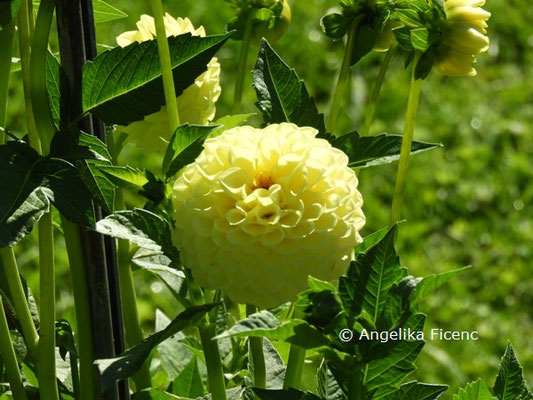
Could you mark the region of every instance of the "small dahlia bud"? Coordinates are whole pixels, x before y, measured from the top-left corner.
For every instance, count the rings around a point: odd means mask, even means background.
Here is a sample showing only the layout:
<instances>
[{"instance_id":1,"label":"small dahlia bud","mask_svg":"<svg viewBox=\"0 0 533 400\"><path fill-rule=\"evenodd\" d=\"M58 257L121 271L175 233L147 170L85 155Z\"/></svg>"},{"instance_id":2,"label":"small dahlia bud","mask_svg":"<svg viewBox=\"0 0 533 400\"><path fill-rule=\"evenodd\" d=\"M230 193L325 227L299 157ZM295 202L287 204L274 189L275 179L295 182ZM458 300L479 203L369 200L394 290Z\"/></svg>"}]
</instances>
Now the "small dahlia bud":
<instances>
[{"instance_id":1,"label":"small dahlia bud","mask_svg":"<svg viewBox=\"0 0 533 400\"><path fill-rule=\"evenodd\" d=\"M485 0L445 0L446 19L442 31L441 41L438 48L435 62L435 66L438 71L444 75L457 76L475 76L477 72L473 66L476 61L475 56L481 52L487 51L489 47L489 39L487 35L487 21L490 17L490 13L481 8L485 3Z\"/></svg>"},{"instance_id":2,"label":"small dahlia bud","mask_svg":"<svg viewBox=\"0 0 533 400\"><path fill-rule=\"evenodd\" d=\"M375 46L374 44L373 50L377 52L384 52L388 51L391 45L395 39L393 31L394 30L404 25L399 21L391 20L389 19L376 39Z\"/></svg>"},{"instance_id":3,"label":"small dahlia bud","mask_svg":"<svg viewBox=\"0 0 533 400\"><path fill-rule=\"evenodd\" d=\"M362 241L359 232L366 222L362 210L363 198L357 189L358 181L356 175L348 166L348 157L323 139L315 138L318 132L312 128L283 123L260 129L246 126L229 129L219 136L207 139L202 152L195 161L184 168L174 184L173 193L176 226L173 240L180 249L183 264L191 269L194 277L200 284L209 289L223 289L235 302L249 303L266 309L294 299L298 293L306 288L308 275L324 280L333 280L340 276L353 258L353 247Z\"/></svg>"},{"instance_id":4,"label":"small dahlia bud","mask_svg":"<svg viewBox=\"0 0 533 400\"><path fill-rule=\"evenodd\" d=\"M215 104L221 94L220 77L220 65L217 58L213 58L209 63L205 72L197 78L193 84L186 89L177 99L180 122L201 125L206 125L214 118L216 110ZM137 146L149 152L156 152L163 153L171 134L169 130L168 115L165 105L159 111L147 116L143 120L134 122L125 127L119 127L120 130L128 134L128 141L132 141ZM117 37L117 43L123 47L135 42L139 42L154 39L156 34L154 19L147 15L142 15L137 24L138 30L126 32ZM205 29L201 26L196 30L188 18L174 18L167 13L164 19L167 36L174 36L190 32L193 36L206 36Z\"/></svg>"}]
</instances>

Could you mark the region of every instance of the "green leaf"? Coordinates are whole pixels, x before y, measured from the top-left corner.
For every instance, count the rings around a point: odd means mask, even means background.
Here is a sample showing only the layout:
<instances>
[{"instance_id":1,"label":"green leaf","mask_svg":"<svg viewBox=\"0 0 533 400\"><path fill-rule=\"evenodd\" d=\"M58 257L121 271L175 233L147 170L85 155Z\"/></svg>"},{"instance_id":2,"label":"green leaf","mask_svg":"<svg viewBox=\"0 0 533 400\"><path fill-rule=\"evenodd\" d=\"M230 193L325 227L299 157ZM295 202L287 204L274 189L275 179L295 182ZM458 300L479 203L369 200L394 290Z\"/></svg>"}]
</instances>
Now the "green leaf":
<instances>
[{"instance_id":1,"label":"green leaf","mask_svg":"<svg viewBox=\"0 0 533 400\"><path fill-rule=\"evenodd\" d=\"M128 15L121 11L101 0L93 0L93 4L94 20L95 23L99 23L106 22L127 17Z\"/></svg>"},{"instance_id":2,"label":"green leaf","mask_svg":"<svg viewBox=\"0 0 533 400\"><path fill-rule=\"evenodd\" d=\"M268 339L264 337L263 342L263 350L265 362L266 372L266 377L267 389L279 389L283 388L284 379L285 377L286 367L280 355L276 349Z\"/></svg>"},{"instance_id":3,"label":"green leaf","mask_svg":"<svg viewBox=\"0 0 533 400\"><path fill-rule=\"evenodd\" d=\"M253 388L254 392L260 400L321 400L319 397L309 392L304 392L296 389L290 388L291 389L272 390Z\"/></svg>"},{"instance_id":4,"label":"green leaf","mask_svg":"<svg viewBox=\"0 0 533 400\"><path fill-rule=\"evenodd\" d=\"M257 106L262 111L264 120L266 124L290 122L300 126L309 126L315 128L320 132L325 132L324 116L318 112L314 98L309 96L307 89L294 70L289 67L277 54L267 42L263 39L253 74L253 85L257 95Z\"/></svg>"},{"instance_id":5,"label":"green leaf","mask_svg":"<svg viewBox=\"0 0 533 400\"><path fill-rule=\"evenodd\" d=\"M354 249L355 254L364 253L382 240L384 236L388 233L390 227L385 227L369 235L364 238L362 243L358 244Z\"/></svg>"},{"instance_id":6,"label":"green leaf","mask_svg":"<svg viewBox=\"0 0 533 400\"><path fill-rule=\"evenodd\" d=\"M49 50L48 50L46 64L46 84L49 102L54 122L57 128L60 126L61 103L60 88L61 67L59 61Z\"/></svg>"},{"instance_id":7,"label":"green leaf","mask_svg":"<svg viewBox=\"0 0 533 400\"><path fill-rule=\"evenodd\" d=\"M416 286L414 290L409 299L412 307L418 304L421 300L441 286L449 280L454 277L470 268L470 266L465 267L450 271L441 273L433 274L422 278L420 282Z\"/></svg>"},{"instance_id":8,"label":"green leaf","mask_svg":"<svg viewBox=\"0 0 533 400\"><path fill-rule=\"evenodd\" d=\"M150 336L134 346L129 348L123 353L117 357L108 359L101 359L95 361L101 376L101 389L104 391L115 382L119 380L128 378L137 372L146 359L148 359L152 350L159 344L182 330L199 322L216 304L206 304L204 305L191 307L179 314L165 329Z\"/></svg>"},{"instance_id":9,"label":"green leaf","mask_svg":"<svg viewBox=\"0 0 533 400\"><path fill-rule=\"evenodd\" d=\"M336 13L332 13L325 16L321 19L320 24L325 34L332 39L337 40L342 38L346 34L349 21L341 14Z\"/></svg>"},{"instance_id":10,"label":"green leaf","mask_svg":"<svg viewBox=\"0 0 533 400\"><path fill-rule=\"evenodd\" d=\"M365 382L367 391L371 392L387 386L398 386L412 372L416 369L414 362L422 349L424 345L424 341L413 341L406 340L396 342L392 348L388 349L386 356L372 361L368 364L366 375L366 381ZM426 317L422 314L415 314L409 318L403 328L413 331L422 331Z\"/></svg>"},{"instance_id":11,"label":"green leaf","mask_svg":"<svg viewBox=\"0 0 533 400\"><path fill-rule=\"evenodd\" d=\"M204 395L204 388L201 376L198 367L197 357L193 357L176 379L172 385L173 390L172 391L175 395L191 398L195 398Z\"/></svg>"},{"instance_id":12,"label":"green leaf","mask_svg":"<svg viewBox=\"0 0 533 400\"><path fill-rule=\"evenodd\" d=\"M201 152L203 148L203 143L208 135L220 127L218 126L205 126L184 124L178 127L171 138L164 157L162 169L164 174L169 178L173 176L182 168L186 165L194 161Z\"/></svg>"},{"instance_id":13,"label":"green leaf","mask_svg":"<svg viewBox=\"0 0 533 400\"><path fill-rule=\"evenodd\" d=\"M352 66L356 64L359 61L367 54L371 51L374 46L378 36L381 31L382 27L382 23L376 22L372 24L359 24L355 36L357 38L354 42L350 64Z\"/></svg>"},{"instance_id":14,"label":"green leaf","mask_svg":"<svg viewBox=\"0 0 533 400\"><path fill-rule=\"evenodd\" d=\"M212 132L208 137L214 137L219 135L225 131L242 125L245 122L251 117L257 115L254 113L250 113L248 114L244 114L230 115L222 117L213 122L213 126L214 125L220 126Z\"/></svg>"},{"instance_id":15,"label":"green leaf","mask_svg":"<svg viewBox=\"0 0 533 400\"><path fill-rule=\"evenodd\" d=\"M116 238L128 240L142 248L153 251L156 253L162 253L173 261L177 263L179 258L177 251L172 244L170 227L168 223L159 216L147 210L137 208L133 210L119 211L97 222L95 226L95 230L102 234L111 236Z\"/></svg>"},{"instance_id":16,"label":"green leaf","mask_svg":"<svg viewBox=\"0 0 533 400\"><path fill-rule=\"evenodd\" d=\"M419 51L424 52L428 49L430 45L429 38L429 32L427 28L422 27L410 30L410 37L411 43L415 50Z\"/></svg>"},{"instance_id":17,"label":"green leaf","mask_svg":"<svg viewBox=\"0 0 533 400\"><path fill-rule=\"evenodd\" d=\"M401 385L398 391L386 398L389 400L435 400L440 398L444 392L448 389L448 385L438 385L421 383L414 381Z\"/></svg>"},{"instance_id":18,"label":"green leaf","mask_svg":"<svg viewBox=\"0 0 533 400\"><path fill-rule=\"evenodd\" d=\"M82 102L84 112L91 112L108 124L115 124L126 125L131 122L143 119L145 116L158 111L165 103L156 39L139 43L135 42L123 48L119 47L103 52L92 61L87 63L83 69ZM171 64L175 84L176 96L193 83L197 77L205 71L209 62L217 51L232 34L203 37L194 37L189 34L168 37L171 56Z\"/></svg>"},{"instance_id":19,"label":"green leaf","mask_svg":"<svg viewBox=\"0 0 533 400\"><path fill-rule=\"evenodd\" d=\"M405 276L405 269L400 266L394 247L394 242L397 229L395 224L377 244L365 253L360 253L355 261L351 263L347 275L340 278L339 285L339 293L345 309L349 315L354 316L363 310L369 314L375 324L385 307L387 294L391 286Z\"/></svg>"},{"instance_id":20,"label":"green leaf","mask_svg":"<svg viewBox=\"0 0 533 400\"><path fill-rule=\"evenodd\" d=\"M0 31L11 22L17 15L20 8L22 4L22 0L2 0L0 3Z\"/></svg>"},{"instance_id":21,"label":"green leaf","mask_svg":"<svg viewBox=\"0 0 533 400\"><path fill-rule=\"evenodd\" d=\"M515 354L511 343L509 342L503 357L500 363L500 370L493 388L493 392L499 400L515 400L527 390L525 384L522 368Z\"/></svg>"},{"instance_id":22,"label":"green leaf","mask_svg":"<svg viewBox=\"0 0 533 400\"><path fill-rule=\"evenodd\" d=\"M331 144L340 149L348 155L349 159L349 166L353 168L357 167L362 168L390 163L399 159L401 148L402 136L398 135L391 135L384 133L377 135L360 137L356 131L336 138L331 136L326 137ZM411 154L415 154L435 148L442 147L442 145L438 144L413 141L412 145Z\"/></svg>"},{"instance_id":23,"label":"green leaf","mask_svg":"<svg viewBox=\"0 0 533 400\"><path fill-rule=\"evenodd\" d=\"M317 375L317 392L322 399L329 400L345 400L346 398L339 385L336 379L330 370L325 360L323 360L320 365Z\"/></svg>"},{"instance_id":24,"label":"green leaf","mask_svg":"<svg viewBox=\"0 0 533 400\"><path fill-rule=\"evenodd\" d=\"M453 400L494 400L495 398L493 397L484 381L482 379L478 379L477 381L470 383L464 388L460 389L458 393L453 396Z\"/></svg>"},{"instance_id":25,"label":"green leaf","mask_svg":"<svg viewBox=\"0 0 533 400\"><path fill-rule=\"evenodd\" d=\"M137 190L141 189L149 181L144 172L138 169L128 166L123 166L103 165L98 167L102 173L103 173L113 182L120 187Z\"/></svg>"},{"instance_id":26,"label":"green leaf","mask_svg":"<svg viewBox=\"0 0 533 400\"><path fill-rule=\"evenodd\" d=\"M228 337L232 337L263 336L275 340L280 340L295 344L301 347L308 349L319 347L328 343L325 337L316 329L303 320L298 319L282 322L269 311L264 310L239 321L228 330L215 337L215 339L220 339Z\"/></svg>"},{"instance_id":27,"label":"green leaf","mask_svg":"<svg viewBox=\"0 0 533 400\"><path fill-rule=\"evenodd\" d=\"M107 212L112 213L114 210L116 191L116 186L101 169L101 166L106 166L111 164L109 162L98 160L83 160L78 165L80 172L80 176L83 181L94 197L95 202L105 209Z\"/></svg>"},{"instance_id":28,"label":"green leaf","mask_svg":"<svg viewBox=\"0 0 533 400\"><path fill-rule=\"evenodd\" d=\"M147 389L133 394L132 400L191 400L189 399L185 399L182 397L176 396L158 389Z\"/></svg>"}]
</instances>

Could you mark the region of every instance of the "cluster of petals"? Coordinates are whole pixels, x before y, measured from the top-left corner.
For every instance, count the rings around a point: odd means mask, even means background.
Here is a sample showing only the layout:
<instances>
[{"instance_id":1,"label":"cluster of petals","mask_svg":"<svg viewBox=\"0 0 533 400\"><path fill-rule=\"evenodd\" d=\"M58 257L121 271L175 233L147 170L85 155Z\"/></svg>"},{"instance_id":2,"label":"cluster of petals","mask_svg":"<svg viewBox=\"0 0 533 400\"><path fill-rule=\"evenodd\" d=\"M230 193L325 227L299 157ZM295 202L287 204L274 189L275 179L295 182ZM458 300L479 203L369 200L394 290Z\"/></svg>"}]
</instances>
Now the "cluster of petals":
<instances>
[{"instance_id":1,"label":"cluster of petals","mask_svg":"<svg viewBox=\"0 0 533 400\"><path fill-rule=\"evenodd\" d=\"M175 217L174 243L180 248L182 263L191 269L194 277L203 286L210 289L223 289L235 302L253 304L260 307L269 308L294 299L298 293L306 288L308 275L325 280L334 280L342 274L353 258L353 247L361 241L359 233L365 222L362 197L357 189L358 181L354 171L347 166L348 158L343 152L333 147L325 139L315 138L318 132L312 128L283 123L260 129L247 126L234 128L205 141L204 149L195 162L185 167L180 173L173 187L173 198Z\"/></svg>"},{"instance_id":2,"label":"cluster of petals","mask_svg":"<svg viewBox=\"0 0 533 400\"><path fill-rule=\"evenodd\" d=\"M435 64L436 69L442 74L452 76L475 76L477 72L473 65L476 61L476 55L481 52L487 51L489 47L489 39L487 35L487 21L491 14L481 7L485 4L485 0L445 0L446 19L443 26L441 41L438 48Z\"/></svg>"},{"instance_id":3,"label":"cluster of petals","mask_svg":"<svg viewBox=\"0 0 533 400\"><path fill-rule=\"evenodd\" d=\"M201 125L206 125L214 118L216 110L216 102L221 94L220 77L221 68L217 58L213 58L208 64L206 72L199 76L192 85L187 88L177 99L180 122ZM128 134L128 141L149 152L163 153L171 134L169 129L168 114L165 105L160 111L146 116L143 120L134 122L127 126L118 128ZM143 14L137 24L137 30L126 32L117 37L118 45L124 47L134 42L141 42L156 38L155 23L153 17ZM187 33L197 36L206 37L206 32L202 26L196 29L188 18L174 18L167 13L164 18L167 36L175 36Z\"/></svg>"}]
</instances>

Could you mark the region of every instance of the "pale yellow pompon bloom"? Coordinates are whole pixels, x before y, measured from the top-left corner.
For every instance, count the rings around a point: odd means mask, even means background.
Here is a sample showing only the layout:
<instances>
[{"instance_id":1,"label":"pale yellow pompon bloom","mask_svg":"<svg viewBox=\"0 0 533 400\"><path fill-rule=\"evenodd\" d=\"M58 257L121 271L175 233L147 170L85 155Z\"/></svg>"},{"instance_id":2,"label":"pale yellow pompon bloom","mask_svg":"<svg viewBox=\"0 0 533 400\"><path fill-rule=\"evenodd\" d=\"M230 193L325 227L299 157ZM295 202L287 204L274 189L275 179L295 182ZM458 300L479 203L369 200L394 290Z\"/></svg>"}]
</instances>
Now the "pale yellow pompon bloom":
<instances>
[{"instance_id":1,"label":"pale yellow pompon bloom","mask_svg":"<svg viewBox=\"0 0 533 400\"><path fill-rule=\"evenodd\" d=\"M308 275L324 280L334 280L343 273L353 258L353 248L362 240L359 232L365 224L365 217L362 211L363 198L357 189L358 180L353 170L347 166L348 157L325 140L316 138L317 129L282 122L259 130L249 126L233 128L205 141L204 149L195 162L184 168L174 184L173 193L176 227L173 240L180 249L182 263L191 269L195 279L206 288L224 290L234 301L269 308L294 299L299 292L307 288Z\"/></svg>"},{"instance_id":2,"label":"pale yellow pompon bloom","mask_svg":"<svg viewBox=\"0 0 533 400\"><path fill-rule=\"evenodd\" d=\"M488 26L486 21L490 18L490 13L480 7L485 4L485 0L445 0L445 8L447 17L444 23L441 42L438 48L435 62L435 66L438 71L444 75L457 76L475 76L477 72L473 65L476 61L476 55L481 52L487 51L489 47L489 37L486 35Z\"/></svg>"},{"instance_id":3,"label":"pale yellow pompon bloom","mask_svg":"<svg viewBox=\"0 0 533 400\"><path fill-rule=\"evenodd\" d=\"M214 118L216 110L215 104L221 94L220 77L220 65L216 57L209 62L206 71L196 79L194 83L185 90L177 99L180 122L201 125L206 125ZM132 123L126 127L119 127L120 130L128 134L128 141L132 141L137 146L149 152L164 152L165 148L170 136L166 106L163 106L160 111L147 116L143 120ZM139 42L154 39L156 35L154 18L143 14L137 24L138 30L126 32L117 37L118 45L124 47L134 42ZM188 18L174 18L167 13L164 18L167 36L174 36L186 33L190 33L194 36L206 37L206 32L202 26L196 30Z\"/></svg>"}]
</instances>

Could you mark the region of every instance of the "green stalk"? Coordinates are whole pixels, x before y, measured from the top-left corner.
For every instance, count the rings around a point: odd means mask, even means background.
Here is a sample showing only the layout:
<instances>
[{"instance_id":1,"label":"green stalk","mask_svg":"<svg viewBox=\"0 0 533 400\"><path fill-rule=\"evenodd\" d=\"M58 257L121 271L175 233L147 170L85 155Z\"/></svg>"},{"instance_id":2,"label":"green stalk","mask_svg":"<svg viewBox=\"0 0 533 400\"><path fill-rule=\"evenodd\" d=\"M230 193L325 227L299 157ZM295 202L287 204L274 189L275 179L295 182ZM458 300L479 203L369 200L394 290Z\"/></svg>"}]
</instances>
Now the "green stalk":
<instances>
[{"instance_id":1,"label":"green stalk","mask_svg":"<svg viewBox=\"0 0 533 400\"><path fill-rule=\"evenodd\" d=\"M35 123L30 92L30 75L30 48L31 36L28 4L32 0L23 0L18 16L18 21L19 43L21 63L21 71L23 83L24 98L25 104L28 135L30 145L40 154L42 153L39 135Z\"/></svg>"},{"instance_id":2,"label":"green stalk","mask_svg":"<svg viewBox=\"0 0 533 400\"><path fill-rule=\"evenodd\" d=\"M407 173L408 162L411 150L415 124L421 89L422 79L415 79L415 74L416 66L420 57L420 53L417 53L413 62L411 74L411 78L406 116L404 127L401 150L392 205L390 219L391 226L400 219Z\"/></svg>"},{"instance_id":3,"label":"green stalk","mask_svg":"<svg viewBox=\"0 0 533 400\"><path fill-rule=\"evenodd\" d=\"M8 90L11 69L12 59L13 44L15 33L15 27L13 22L0 31L0 127L5 128L7 106ZM0 131L0 145L5 143L6 138L4 133Z\"/></svg>"},{"instance_id":4,"label":"green stalk","mask_svg":"<svg viewBox=\"0 0 533 400\"><path fill-rule=\"evenodd\" d=\"M254 368L254 387L265 389L266 387L266 368L264 355L263 350L263 337L249 337L250 351ZM256 312L257 310L255 306L248 304L246 306L246 312L247 316L248 316Z\"/></svg>"},{"instance_id":5,"label":"green stalk","mask_svg":"<svg viewBox=\"0 0 533 400\"><path fill-rule=\"evenodd\" d=\"M54 252L52 214L49 212L42 216L38 224L39 240L40 293L40 326L38 347L37 368L37 372L39 383L40 398L43 400L50 399L58 399L59 395L56 380L55 347L56 347L55 328L55 297Z\"/></svg>"},{"instance_id":6,"label":"green stalk","mask_svg":"<svg viewBox=\"0 0 533 400\"><path fill-rule=\"evenodd\" d=\"M4 310L4 307L1 295L0 298L0 352L2 356L11 390L14 400L25 400L27 399L15 353L11 339L9 328Z\"/></svg>"},{"instance_id":7,"label":"green stalk","mask_svg":"<svg viewBox=\"0 0 533 400\"><path fill-rule=\"evenodd\" d=\"M53 16L55 5L55 0L41 0L37 18L31 47L30 66L30 74L31 78L29 82L33 116L42 147L43 154L49 154L50 144L55 133L55 128L49 104L46 83L46 63L48 48L48 42Z\"/></svg>"},{"instance_id":8,"label":"green stalk","mask_svg":"<svg viewBox=\"0 0 533 400\"><path fill-rule=\"evenodd\" d=\"M250 14L246 20L245 29L241 46L239 59L239 63L237 73L237 78L235 87L234 100L232 110L233 114L239 113L242 100L243 91L245 78L246 78L246 69L248 60L248 56L250 47L252 34L253 22L250 11Z\"/></svg>"},{"instance_id":9,"label":"green stalk","mask_svg":"<svg viewBox=\"0 0 533 400\"><path fill-rule=\"evenodd\" d=\"M346 87L349 80L350 66L357 29L359 24L360 18L355 18L349 29L347 42L341 67L332 100L328 120L328 130L333 133L334 133L342 104Z\"/></svg>"},{"instance_id":10,"label":"green stalk","mask_svg":"<svg viewBox=\"0 0 533 400\"><path fill-rule=\"evenodd\" d=\"M153 15L155 22L157 41L163 81L165 97L169 122L169 126L171 134L175 131L180 124L179 114L171 65L171 61L168 41L165 28L163 10L161 0L150 0L152 8Z\"/></svg>"},{"instance_id":11,"label":"green stalk","mask_svg":"<svg viewBox=\"0 0 533 400\"><path fill-rule=\"evenodd\" d=\"M117 242L118 264L119 280L123 312L125 316L124 321L125 334L127 347L131 347L142 341L144 337L141 326L138 310L133 276L130 263L131 259L130 252L130 245L128 240L119 239ZM151 387L151 377L148 362L144 362L140 370L132 377L137 391ZM122 189L117 189L116 210L124 210L125 206Z\"/></svg>"},{"instance_id":12,"label":"green stalk","mask_svg":"<svg viewBox=\"0 0 533 400\"><path fill-rule=\"evenodd\" d=\"M217 341L213 339L215 335L215 324L209 325L203 323L198 327L202 345L204 352L206 363L208 378L208 386L213 400L226 400L226 389L222 365Z\"/></svg>"},{"instance_id":13,"label":"green stalk","mask_svg":"<svg viewBox=\"0 0 533 400\"><path fill-rule=\"evenodd\" d=\"M35 356L36 354L39 337L33 321L21 280L14 252L12 248L7 247L0 249L0 255L4 267L8 285L11 292L16 313L21 326L22 331L29 353Z\"/></svg>"},{"instance_id":14,"label":"green stalk","mask_svg":"<svg viewBox=\"0 0 533 400\"><path fill-rule=\"evenodd\" d=\"M306 350L298 346L291 344L289 356L283 387L283 389L294 388L298 389L300 385L306 353Z\"/></svg>"},{"instance_id":15,"label":"green stalk","mask_svg":"<svg viewBox=\"0 0 533 400\"><path fill-rule=\"evenodd\" d=\"M396 45L397 44L393 43L387 52L385 57L382 63L370 97L366 112L363 126L361 130L361 136L368 136L378 102L379 96L385 76L396 49Z\"/></svg>"},{"instance_id":16,"label":"green stalk","mask_svg":"<svg viewBox=\"0 0 533 400\"><path fill-rule=\"evenodd\" d=\"M93 366L94 360L94 353L92 335L92 323L90 319L90 304L86 273L79 228L74 224L62 217L61 218L69 261L73 290L77 323L78 343L78 350L80 362L80 396L79 400L92 400L96 399L96 394L95 390L96 384Z\"/></svg>"},{"instance_id":17,"label":"green stalk","mask_svg":"<svg viewBox=\"0 0 533 400\"><path fill-rule=\"evenodd\" d=\"M348 397L351 399L366 400L366 394L364 389L364 385L362 385L361 376L361 367L356 367L354 371L351 372L349 376L348 389ZM366 370L365 373L366 376Z\"/></svg>"}]
</instances>

